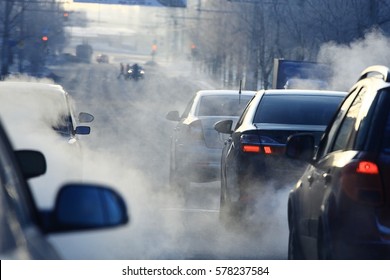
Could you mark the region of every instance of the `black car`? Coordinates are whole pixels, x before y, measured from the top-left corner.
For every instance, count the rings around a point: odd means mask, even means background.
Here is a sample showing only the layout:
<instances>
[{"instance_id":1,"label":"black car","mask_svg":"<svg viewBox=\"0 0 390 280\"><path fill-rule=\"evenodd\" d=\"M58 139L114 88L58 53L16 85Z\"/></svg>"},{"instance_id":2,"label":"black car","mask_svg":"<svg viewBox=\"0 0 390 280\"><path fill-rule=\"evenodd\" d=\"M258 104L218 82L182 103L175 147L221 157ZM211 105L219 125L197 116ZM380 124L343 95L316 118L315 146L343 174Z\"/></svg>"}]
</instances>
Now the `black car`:
<instances>
[{"instance_id":1,"label":"black car","mask_svg":"<svg viewBox=\"0 0 390 280\"><path fill-rule=\"evenodd\" d=\"M383 66L372 66L363 71L358 81L352 88L325 133L316 152L313 135L304 134L291 136L287 144L286 153L291 157L305 160L309 165L304 173L290 193L288 202L289 242L288 259L390 259L390 73L388 68Z\"/></svg>"},{"instance_id":2,"label":"black car","mask_svg":"<svg viewBox=\"0 0 390 280\"><path fill-rule=\"evenodd\" d=\"M230 138L226 141L222 152L221 169L220 216L222 221L237 220L245 220L245 214L251 214L252 209L256 202L256 196L265 188L271 188L271 184L277 189L298 179L306 166L300 162L288 159L285 155L285 146L288 136L300 132L310 132L314 134L317 144L328 123L347 93L342 92L313 90L260 90L247 106L233 130L231 120L220 121L214 125L217 132L230 134Z\"/></svg>"},{"instance_id":3,"label":"black car","mask_svg":"<svg viewBox=\"0 0 390 280\"><path fill-rule=\"evenodd\" d=\"M31 150L22 150L14 152L6 134L0 122L0 255L1 259L60 259L61 256L48 241L47 235L51 233L61 233L79 230L94 229L111 227L128 223L126 205L121 196L108 187L84 184L69 184L62 187L57 196L54 209L38 209L26 180L43 174L46 170L46 162L42 153Z\"/></svg>"}]
</instances>

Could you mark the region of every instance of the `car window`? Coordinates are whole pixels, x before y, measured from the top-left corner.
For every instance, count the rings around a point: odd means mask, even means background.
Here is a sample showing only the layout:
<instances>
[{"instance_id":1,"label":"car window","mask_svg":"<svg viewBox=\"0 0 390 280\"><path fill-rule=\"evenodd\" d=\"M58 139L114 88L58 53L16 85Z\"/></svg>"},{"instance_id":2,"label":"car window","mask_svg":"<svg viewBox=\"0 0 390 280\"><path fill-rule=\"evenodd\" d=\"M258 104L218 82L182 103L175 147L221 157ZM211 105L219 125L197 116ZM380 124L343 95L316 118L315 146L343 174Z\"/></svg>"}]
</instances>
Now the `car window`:
<instances>
[{"instance_id":1,"label":"car window","mask_svg":"<svg viewBox=\"0 0 390 280\"><path fill-rule=\"evenodd\" d=\"M190 111L192 107L195 97L195 95L188 103L181 117L182 119L187 118Z\"/></svg>"},{"instance_id":2,"label":"car window","mask_svg":"<svg viewBox=\"0 0 390 280\"><path fill-rule=\"evenodd\" d=\"M329 151L334 141L335 136L347 111L355 98L357 93L361 88L355 88L351 90L351 91L341 104L340 108L335 116L333 121L331 121L321 139L315 158L319 159L326 155Z\"/></svg>"},{"instance_id":3,"label":"car window","mask_svg":"<svg viewBox=\"0 0 390 280\"><path fill-rule=\"evenodd\" d=\"M389 113L387 119L386 123L384 137L383 142L383 146L382 151L388 154L390 154L390 115Z\"/></svg>"},{"instance_id":4,"label":"car window","mask_svg":"<svg viewBox=\"0 0 390 280\"><path fill-rule=\"evenodd\" d=\"M337 134L331 151L344 150L348 149L348 146L351 135L357 131L356 122L359 115L360 108L362 107L363 102L362 102L367 92L366 88L362 88L356 97L351 106L347 112L345 117L341 124L340 128Z\"/></svg>"},{"instance_id":5,"label":"car window","mask_svg":"<svg viewBox=\"0 0 390 280\"><path fill-rule=\"evenodd\" d=\"M254 95L252 98L251 96L251 99L247 104L238 121L235 128L236 129L241 126L242 123L245 118L246 115L248 111L251 106L251 102L252 103L256 101L252 101L256 98L255 97Z\"/></svg>"},{"instance_id":6,"label":"car window","mask_svg":"<svg viewBox=\"0 0 390 280\"><path fill-rule=\"evenodd\" d=\"M367 91L364 95L364 97L358 118L358 127L354 143L354 149L361 150L363 149L368 132L372 126L372 119L374 114L376 110L376 105L379 101L380 93L379 95L375 89L371 91Z\"/></svg>"},{"instance_id":7,"label":"car window","mask_svg":"<svg viewBox=\"0 0 390 280\"><path fill-rule=\"evenodd\" d=\"M386 105L387 115L386 120L384 128L383 140L382 145L382 151L386 153L386 154L390 154L390 108L387 106ZM388 91L387 93L389 93Z\"/></svg>"},{"instance_id":8,"label":"car window","mask_svg":"<svg viewBox=\"0 0 390 280\"><path fill-rule=\"evenodd\" d=\"M71 116L70 115L64 116L65 115L61 116L57 124L53 126L53 129L60 135L66 137L71 137L74 133L74 129Z\"/></svg>"},{"instance_id":9,"label":"car window","mask_svg":"<svg viewBox=\"0 0 390 280\"><path fill-rule=\"evenodd\" d=\"M264 95L256 112L253 122L256 123L266 123L289 124L321 125L327 125L336 111L342 99L340 96L305 96L289 95L291 96L283 95Z\"/></svg>"},{"instance_id":10,"label":"car window","mask_svg":"<svg viewBox=\"0 0 390 280\"><path fill-rule=\"evenodd\" d=\"M203 96L200 101L198 111L198 116L240 116L246 105L251 98L251 96L239 96L238 94L235 96Z\"/></svg>"}]
</instances>

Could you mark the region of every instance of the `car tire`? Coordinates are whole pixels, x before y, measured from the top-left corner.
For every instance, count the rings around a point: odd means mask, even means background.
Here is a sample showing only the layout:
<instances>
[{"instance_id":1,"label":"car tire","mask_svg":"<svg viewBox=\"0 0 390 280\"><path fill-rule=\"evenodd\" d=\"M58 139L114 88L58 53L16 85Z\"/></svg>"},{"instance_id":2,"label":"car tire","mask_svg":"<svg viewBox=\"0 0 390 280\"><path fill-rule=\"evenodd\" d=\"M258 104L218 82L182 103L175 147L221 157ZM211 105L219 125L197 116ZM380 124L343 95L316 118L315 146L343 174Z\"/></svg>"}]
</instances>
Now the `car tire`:
<instances>
[{"instance_id":1,"label":"car tire","mask_svg":"<svg viewBox=\"0 0 390 280\"><path fill-rule=\"evenodd\" d=\"M230 212L230 207L228 206L226 201L224 197L221 192L220 201L220 205L219 218L222 223L222 224L226 225L229 221L231 217Z\"/></svg>"},{"instance_id":2,"label":"car tire","mask_svg":"<svg viewBox=\"0 0 390 280\"><path fill-rule=\"evenodd\" d=\"M292 227L289 232L288 251L288 259L291 260L300 260L304 259L302 253L301 248L299 242L297 238L297 233L295 227Z\"/></svg>"},{"instance_id":3,"label":"car tire","mask_svg":"<svg viewBox=\"0 0 390 280\"><path fill-rule=\"evenodd\" d=\"M288 248L288 259L291 260L300 260L304 259L302 251L302 248L298 238L298 234L294 220L294 217L290 217L290 227L289 231Z\"/></svg>"},{"instance_id":4,"label":"car tire","mask_svg":"<svg viewBox=\"0 0 390 280\"><path fill-rule=\"evenodd\" d=\"M221 185L220 200L220 204L219 219L222 225L227 229L232 229L238 222L239 221L237 209L233 207L233 203L224 195L222 190L222 186Z\"/></svg>"},{"instance_id":5,"label":"car tire","mask_svg":"<svg viewBox=\"0 0 390 280\"><path fill-rule=\"evenodd\" d=\"M332 248L329 234L327 234L324 230L323 226L320 226L318 235L317 244L318 259L323 260L331 260L333 259ZM320 225L322 224L321 222Z\"/></svg>"}]
</instances>

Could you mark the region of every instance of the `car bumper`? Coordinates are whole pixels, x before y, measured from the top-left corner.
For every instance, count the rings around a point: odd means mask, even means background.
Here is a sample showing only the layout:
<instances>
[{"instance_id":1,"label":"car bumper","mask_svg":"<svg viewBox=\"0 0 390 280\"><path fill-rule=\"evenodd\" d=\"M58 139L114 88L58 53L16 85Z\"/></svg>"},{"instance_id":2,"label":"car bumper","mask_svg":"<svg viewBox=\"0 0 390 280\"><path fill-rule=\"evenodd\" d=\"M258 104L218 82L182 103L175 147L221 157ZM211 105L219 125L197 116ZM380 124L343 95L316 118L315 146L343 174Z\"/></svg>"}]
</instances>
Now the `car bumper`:
<instances>
[{"instance_id":1,"label":"car bumper","mask_svg":"<svg viewBox=\"0 0 390 280\"><path fill-rule=\"evenodd\" d=\"M358 259L377 260L382 259L390 259L390 242L377 241L357 240L354 242L348 241L343 243L339 242L335 247L335 259L345 259L349 260Z\"/></svg>"},{"instance_id":2,"label":"car bumper","mask_svg":"<svg viewBox=\"0 0 390 280\"><path fill-rule=\"evenodd\" d=\"M335 215L339 217L336 223L331 226L334 243L336 258L343 259L390 259L390 211L389 207L377 208L363 205L344 198L341 206Z\"/></svg>"}]
</instances>

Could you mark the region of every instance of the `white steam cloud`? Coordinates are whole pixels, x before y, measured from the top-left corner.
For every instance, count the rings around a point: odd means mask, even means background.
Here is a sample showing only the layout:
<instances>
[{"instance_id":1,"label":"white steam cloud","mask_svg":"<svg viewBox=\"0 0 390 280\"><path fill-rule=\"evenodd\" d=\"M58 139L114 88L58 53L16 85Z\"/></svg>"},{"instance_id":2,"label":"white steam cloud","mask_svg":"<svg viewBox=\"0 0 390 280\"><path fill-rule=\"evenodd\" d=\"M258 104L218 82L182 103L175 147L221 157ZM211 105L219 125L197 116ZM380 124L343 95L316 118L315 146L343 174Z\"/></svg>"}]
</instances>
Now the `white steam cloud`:
<instances>
[{"instance_id":1,"label":"white steam cloud","mask_svg":"<svg viewBox=\"0 0 390 280\"><path fill-rule=\"evenodd\" d=\"M352 85L356 82L360 74L366 67L374 65L383 65L389 67L390 65L390 57L388 53L390 48L390 38L386 37L383 33L377 30L373 30L365 35L364 38L352 42L348 45L343 45L332 42L323 45L319 53L318 60L320 62L329 64L333 70L334 74L331 83L333 89L348 91Z\"/></svg>"}]
</instances>

